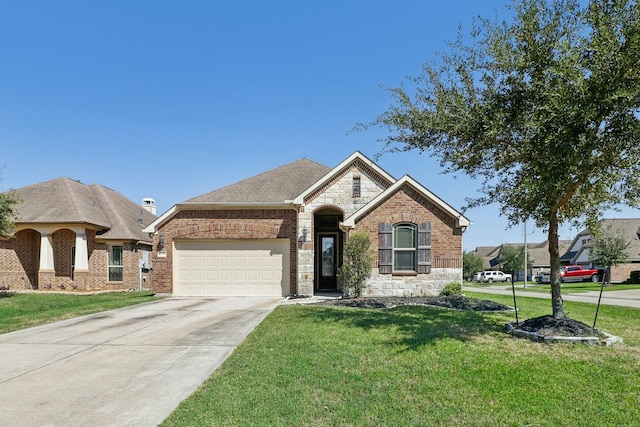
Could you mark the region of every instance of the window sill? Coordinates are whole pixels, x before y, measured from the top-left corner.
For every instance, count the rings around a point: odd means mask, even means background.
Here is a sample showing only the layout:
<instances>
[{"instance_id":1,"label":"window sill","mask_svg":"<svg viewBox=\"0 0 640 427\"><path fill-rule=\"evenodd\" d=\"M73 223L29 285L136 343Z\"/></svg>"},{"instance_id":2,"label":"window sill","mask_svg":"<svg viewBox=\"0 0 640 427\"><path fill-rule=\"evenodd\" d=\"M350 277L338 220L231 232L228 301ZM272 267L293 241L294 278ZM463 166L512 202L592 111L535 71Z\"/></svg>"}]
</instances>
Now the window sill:
<instances>
[{"instance_id":1,"label":"window sill","mask_svg":"<svg viewBox=\"0 0 640 427\"><path fill-rule=\"evenodd\" d=\"M392 276L417 276L418 274L417 272L413 271L398 271L396 272L392 272Z\"/></svg>"}]
</instances>

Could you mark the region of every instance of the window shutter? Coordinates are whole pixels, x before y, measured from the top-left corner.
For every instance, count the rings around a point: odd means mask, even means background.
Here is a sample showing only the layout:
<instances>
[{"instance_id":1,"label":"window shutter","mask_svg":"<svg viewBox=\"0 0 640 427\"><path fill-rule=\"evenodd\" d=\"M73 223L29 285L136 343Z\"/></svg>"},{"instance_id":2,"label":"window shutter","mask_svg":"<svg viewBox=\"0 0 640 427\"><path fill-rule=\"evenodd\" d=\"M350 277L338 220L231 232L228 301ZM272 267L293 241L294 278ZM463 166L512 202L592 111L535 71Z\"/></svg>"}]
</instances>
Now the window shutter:
<instances>
[{"instance_id":1,"label":"window shutter","mask_svg":"<svg viewBox=\"0 0 640 427\"><path fill-rule=\"evenodd\" d=\"M393 226L389 223L379 223L379 261L378 265L380 274L392 274L393 258Z\"/></svg>"},{"instance_id":2,"label":"window shutter","mask_svg":"<svg viewBox=\"0 0 640 427\"><path fill-rule=\"evenodd\" d=\"M422 274L429 274L431 271L431 223L429 222L418 224L418 239L417 256L418 258L417 273Z\"/></svg>"}]
</instances>

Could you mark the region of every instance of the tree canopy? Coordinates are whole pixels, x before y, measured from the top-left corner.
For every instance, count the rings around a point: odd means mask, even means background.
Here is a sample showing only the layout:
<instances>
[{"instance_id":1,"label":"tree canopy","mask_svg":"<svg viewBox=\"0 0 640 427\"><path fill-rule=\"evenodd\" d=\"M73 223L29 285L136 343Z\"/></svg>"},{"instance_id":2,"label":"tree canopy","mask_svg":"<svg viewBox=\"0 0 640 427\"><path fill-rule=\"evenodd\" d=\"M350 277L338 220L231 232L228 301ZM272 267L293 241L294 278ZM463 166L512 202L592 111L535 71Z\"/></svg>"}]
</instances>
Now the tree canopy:
<instances>
[{"instance_id":1,"label":"tree canopy","mask_svg":"<svg viewBox=\"0 0 640 427\"><path fill-rule=\"evenodd\" d=\"M523 246L515 247L507 245L502 245L499 256L499 262L503 271L514 274L520 271L525 271L525 247ZM527 265L531 265L531 261L527 253Z\"/></svg>"},{"instance_id":2,"label":"tree canopy","mask_svg":"<svg viewBox=\"0 0 640 427\"><path fill-rule=\"evenodd\" d=\"M463 255L463 277L468 278L473 277L475 273L480 272L484 270L482 258L472 252L464 252Z\"/></svg>"},{"instance_id":3,"label":"tree canopy","mask_svg":"<svg viewBox=\"0 0 640 427\"><path fill-rule=\"evenodd\" d=\"M15 216L16 218L15 205L21 200L13 191L0 193L0 237L5 238L10 238L13 234Z\"/></svg>"},{"instance_id":4,"label":"tree canopy","mask_svg":"<svg viewBox=\"0 0 640 427\"><path fill-rule=\"evenodd\" d=\"M514 0L508 7L514 18L506 23L480 18L474 22L469 39L461 33L435 61L424 66L421 74L409 80L410 87L391 88L394 103L373 121L360 127L380 126L388 130L383 152L418 150L438 157L445 172L462 172L481 180L479 195L467 199L468 207L497 203L511 226L532 218L537 226L548 231L551 268L553 316L564 317L558 274L559 267L558 226L567 222L579 225L596 223L605 208L624 203L634 207L640 204L640 8L637 0L591 0L583 8L577 0Z\"/></svg>"},{"instance_id":5,"label":"tree canopy","mask_svg":"<svg viewBox=\"0 0 640 427\"><path fill-rule=\"evenodd\" d=\"M630 247L631 243L628 236L625 236L621 230L614 231L610 225L594 234L594 238L591 245L589 258L597 265L608 269L619 264L627 262L629 258L628 248Z\"/></svg>"}]
</instances>

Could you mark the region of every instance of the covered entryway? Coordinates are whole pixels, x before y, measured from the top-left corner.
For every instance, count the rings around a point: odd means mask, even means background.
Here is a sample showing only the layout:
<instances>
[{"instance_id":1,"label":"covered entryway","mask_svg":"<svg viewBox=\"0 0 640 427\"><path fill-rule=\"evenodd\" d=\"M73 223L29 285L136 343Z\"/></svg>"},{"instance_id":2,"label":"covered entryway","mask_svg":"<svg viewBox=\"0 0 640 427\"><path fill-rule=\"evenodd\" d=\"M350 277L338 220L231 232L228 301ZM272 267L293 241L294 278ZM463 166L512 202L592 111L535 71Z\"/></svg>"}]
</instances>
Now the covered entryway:
<instances>
[{"instance_id":1,"label":"covered entryway","mask_svg":"<svg viewBox=\"0 0 640 427\"><path fill-rule=\"evenodd\" d=\"M343 214L336 209L331 208L328 208L317 211L314 215L315 267L315 291L337 291L337 273L342 263L343 233L339 228L339 224L343 219Z\"/></svg>"},{"instance_id":2,"label":"covered entryway","mask_svg":"<svg viewBox=\"0 0 640 427\"><path fill-rule=\"evenodd\" d=\"M289 270L290 244L288 239L266 239L259 240L176 241L174 257L174 282L173 295L180 296L285 296L289 294Z\"/></svg>"}]
</instances>

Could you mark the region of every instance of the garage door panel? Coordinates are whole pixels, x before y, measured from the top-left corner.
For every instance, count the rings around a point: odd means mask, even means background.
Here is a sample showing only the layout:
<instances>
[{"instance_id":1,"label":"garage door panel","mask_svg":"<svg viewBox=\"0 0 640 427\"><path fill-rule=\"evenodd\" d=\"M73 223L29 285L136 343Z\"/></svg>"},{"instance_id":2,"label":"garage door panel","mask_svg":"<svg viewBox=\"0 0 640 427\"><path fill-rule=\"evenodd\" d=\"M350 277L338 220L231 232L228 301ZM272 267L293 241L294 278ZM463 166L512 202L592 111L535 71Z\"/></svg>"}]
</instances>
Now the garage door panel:
<instances>
[{"instance_id":1,"label":"garage door panel","mask_svg":"<svg viewBox=\"0 0 640 427\"><path fill-rule=\"evenodd\" d=\"M175 243L174 262L175 275L174 294L186 296L283 296L289 294L289 241L281 238L276 240L228 241L179 241Z\"/></svg>"}]
</instances>

